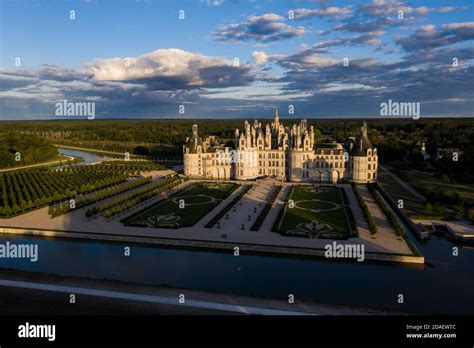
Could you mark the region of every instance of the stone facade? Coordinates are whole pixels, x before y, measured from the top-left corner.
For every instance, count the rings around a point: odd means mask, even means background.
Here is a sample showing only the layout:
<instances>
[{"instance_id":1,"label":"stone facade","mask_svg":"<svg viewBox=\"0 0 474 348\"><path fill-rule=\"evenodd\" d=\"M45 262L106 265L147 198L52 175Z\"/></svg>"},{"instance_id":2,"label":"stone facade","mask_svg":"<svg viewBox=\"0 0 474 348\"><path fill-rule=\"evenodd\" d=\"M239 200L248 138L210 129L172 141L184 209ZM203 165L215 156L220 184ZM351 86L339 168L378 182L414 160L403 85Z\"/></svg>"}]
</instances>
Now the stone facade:
<instances>
[{"instance_id":1,"label":"stone facade","mask_svg":"<svg viewBox=\"0 0 474 348\"><path fill-rule=\"evenodd\" d=\"M197 125L193 125L192 137L188 137L183 147L184 161L184 174L193 178L250 180L266 176L272 176L282 180L296 182L321 182L334 183L343 180L352 181L358 183L376 182L378 163L377 149L372 146L367 135L367 126L365 121L358 137L349 139L345 144L329 144L323 147L318 147L315 143L313 126L308 126L307 121L303 120L291 127L285 127L279 120L278 112L276 112L273 122L262 127L261 123L256 120L252 124L245 120L243 130L235 129L235 150L219 144L214 137L199 138Z\"/></svg>"}]
</instances>

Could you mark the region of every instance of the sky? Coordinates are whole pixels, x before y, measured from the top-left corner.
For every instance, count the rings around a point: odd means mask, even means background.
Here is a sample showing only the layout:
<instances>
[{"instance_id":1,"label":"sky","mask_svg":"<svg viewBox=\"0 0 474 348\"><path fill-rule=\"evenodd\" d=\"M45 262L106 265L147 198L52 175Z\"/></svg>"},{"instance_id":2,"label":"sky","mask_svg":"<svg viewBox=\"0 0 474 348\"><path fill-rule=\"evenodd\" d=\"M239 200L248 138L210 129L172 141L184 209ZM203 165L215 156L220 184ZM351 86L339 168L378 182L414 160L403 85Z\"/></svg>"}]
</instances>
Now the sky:
<instances>
[{"instance_id":1,"label":"sky","mask_svg":"<svg viewBox=\"0 0 474 348\"><path fill-rule=\"evenodd\" d=\"M421 117L474 117L474 3L470 1L409 1L387 0L356 1L316 0L193 0L183 1L159 0L0 0L0 120L85 118L81 115L56 115L56 103L94 103L95 119L120 118L136 119L183 118L271 118L276 108L283 118L365 118L401 116L380 116L381 103L390 101L402 103L420 103Z\"/></svg>"}]
</instances>

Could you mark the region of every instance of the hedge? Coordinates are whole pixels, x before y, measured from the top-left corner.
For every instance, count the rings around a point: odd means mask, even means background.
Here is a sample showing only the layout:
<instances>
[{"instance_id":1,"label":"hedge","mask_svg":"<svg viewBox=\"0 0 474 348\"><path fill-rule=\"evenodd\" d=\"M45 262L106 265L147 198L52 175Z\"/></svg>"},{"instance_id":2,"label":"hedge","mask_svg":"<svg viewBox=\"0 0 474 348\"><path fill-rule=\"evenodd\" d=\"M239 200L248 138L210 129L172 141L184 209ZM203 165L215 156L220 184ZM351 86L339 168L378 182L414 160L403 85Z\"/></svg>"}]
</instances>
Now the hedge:
<instances>
[{"instance_id":1,"label":"hedge","mask_svg":"<svg viewBox=\"0 0 474 348\"><path fill-rule=\"evenodd\" d=\"M385 216L395 230L398 236L402 236L405 232L403 228L400 224L393 212L389 209L376 189L373 185L368 184L367 187L372 196L379 207L382 211Z\"/></svg>"},{"instance_id":2,"label":"hedge","mask_svg":"<svg viewBox=\"0 0 474 348\"><path fill-rule=\"evenodd\" d=\"M368 226L369 230L372 235L376 234L378 230L365 202L364 201L355 183L350 183L356 198L362 210L364 216L368 224Z\"/></svg>"},{"instance_id":3,"label":"hedge","mask_svg":"<svg viewBox=\"0 0 474 348\"><path fill-rule=\"evenodd\" d=\"M278 227L280 223L280 222L283 217L288 201L292 194L294 189L294 186L292 186L289 192L284 201L284 203L280 208L280 210L274 223L271 230L273 232L278 232Z\"/></svg>"},{"instance_id":4,"label":"hedge","mask_svg":"<svg viewBox=\"0 0 474 348\"><path fill-rule=\"evenodd\" d=\"M352 209L350 209L350 205L347 195L345 190L341 188L344 203L349 209L346 209L347 212L348 210L348 214L351 226L354 232L354 235L358 237L359 235L359 234L354 216L353 215Z\"/></svg>"}]
</instances>

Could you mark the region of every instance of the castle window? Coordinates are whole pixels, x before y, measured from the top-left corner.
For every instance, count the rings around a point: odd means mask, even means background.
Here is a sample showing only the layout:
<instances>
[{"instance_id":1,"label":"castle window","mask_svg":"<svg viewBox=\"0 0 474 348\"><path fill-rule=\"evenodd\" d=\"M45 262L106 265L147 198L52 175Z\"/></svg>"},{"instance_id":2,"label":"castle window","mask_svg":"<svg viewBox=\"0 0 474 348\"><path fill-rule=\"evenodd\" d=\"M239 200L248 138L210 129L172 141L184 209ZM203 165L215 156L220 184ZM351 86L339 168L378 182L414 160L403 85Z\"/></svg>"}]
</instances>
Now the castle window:
<instances>
[{"instance_id":1,"label":"castle window","mask_svg":"<svg viewBox=\"0 0 474 348\"><path fill-rule=\"evenodd\" d=\"M371 173L368 173L367 176L367 177L370 181L371 177Z\"/></svg>"},{"instance_id":2,"label":"castle window","mask_svg":"<svg viewBox=\"0 0 474 348\"><path fill-rule=\"evenodd\" d=\"M371 170L371 164L368 164L368 170Z\"/></svg>"},{"instance_id":3,"label":"castle window","mask_svg":"<svg viewBox=\"0 0 474 348\"><path fill-rule=\"evenodd\" d=\"M243 176L243 170L241 168L240 173L240 175Z\"/></svg>"}]
</instances>

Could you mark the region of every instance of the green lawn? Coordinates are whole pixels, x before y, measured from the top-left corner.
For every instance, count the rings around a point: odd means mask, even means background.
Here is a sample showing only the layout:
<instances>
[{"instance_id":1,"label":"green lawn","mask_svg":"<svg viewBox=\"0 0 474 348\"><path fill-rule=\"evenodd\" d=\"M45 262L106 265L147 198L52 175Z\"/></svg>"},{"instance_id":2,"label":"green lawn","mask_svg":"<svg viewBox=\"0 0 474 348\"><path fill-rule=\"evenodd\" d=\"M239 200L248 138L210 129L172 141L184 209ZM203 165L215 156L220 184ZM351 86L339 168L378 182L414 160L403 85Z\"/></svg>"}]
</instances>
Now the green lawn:
<instances>
[{"instance_id":1,"label":"green lawn","mask_svg":"<svg viewBox=\"0 0 474 348\"><path fill-rule=\"evenodd\" d=\"M125 225L132 226L170 228L176 228L192 226L208 213L224 199L230 195L238 186L237 184L209 183L194 183L166 199L127 218L123 221ZM184 209L179 206L181 202L184 202Z\"/></svg>"},{"instance_id":2,"label":"green lawn","mask_svg":"<svg viewBox=\"0 0 474 348\"><path fill-rule=\"evenodd\" d=\"M427 211L425 203L414 196L404 188L395 180L381 170L377 180L387 191L394 200L403 199L406 213L412 218L419 219L440 219L449 218L451 212L445 207L441 207L439 212L431 212ZM425 188L433 188L443 190L449 195L457 192L463 201L468 204L474 204L474 185L470 184L449 183L444 183L442 179L435 176L432 173L415 170L401 170L408 179L404 181L415 189L418 185ZM392 170L391 166L386 166L388 170Z\"/></svg>"},{"instance_id":3,"label":"green lawn","mask_svg":"<svg viewBox=\"0 0 474 348\"><path fill-rule=\"evenodd\" d=\"M403 199L404 209L409 216L413 218L418 217L441 218L436 214L427 212L425 208L425 203L419 199L414 196L402 186L394 179L387 174L380 172L377 179L378 183L382 185L387 192L397 203L399 199Z\"/></svg>"},{"instance_id":4,"label":"green lawn","mask_svg":"<svg viewBox=\"0 0 474 348\"><path fill-rule=\"evenodd\" d=\"M278 232L284 235L302 237L318 237L340 239L346 239L350 237L356 232L352 230L347 209L350 209L345 206L343 196L340 188L315 186L309 186L299 185L294 187L288 201L293 200L295 204L294 208L290 208L290 204L286 206L284 215L278 228Z\"/></svg>"},{"instance_id":5,"label":"green lawn","mask_svg":"<svg viewBox=\"0 0 474 348\"><path fill-rule=\"evenodd\" d=\"M474 184L452 183L444 183L442 179L431 174L431 173L419 171L411 170L408 173L410 179L408 181L410 185L415 186L419 185L429 187L434 187L451 192L457 192L464 201L469 204L474 204Z\"/></svg>"}]
</instances>

